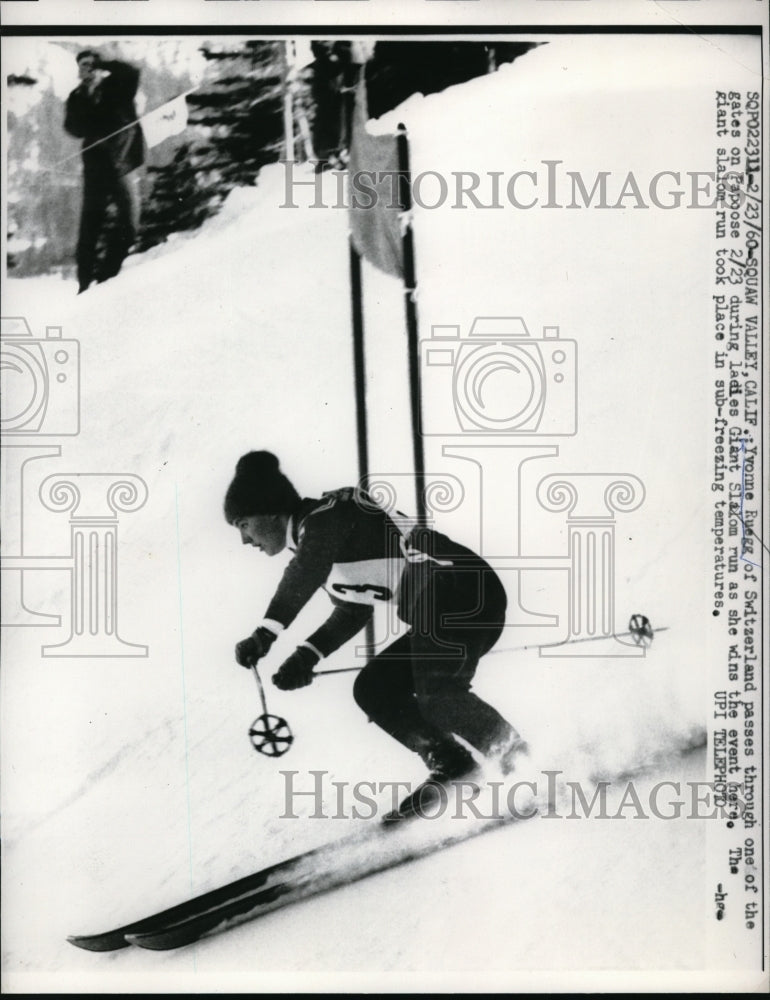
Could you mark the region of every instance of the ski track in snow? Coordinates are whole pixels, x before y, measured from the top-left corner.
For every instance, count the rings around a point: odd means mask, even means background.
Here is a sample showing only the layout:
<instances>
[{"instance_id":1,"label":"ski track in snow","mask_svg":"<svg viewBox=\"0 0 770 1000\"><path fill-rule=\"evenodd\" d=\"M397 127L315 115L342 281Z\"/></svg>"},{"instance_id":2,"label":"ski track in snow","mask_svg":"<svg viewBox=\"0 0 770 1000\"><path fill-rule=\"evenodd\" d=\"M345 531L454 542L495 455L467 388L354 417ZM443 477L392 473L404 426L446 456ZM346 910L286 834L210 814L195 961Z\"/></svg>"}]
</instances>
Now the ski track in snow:
<instances>
[{"instance_id":1,"label":"ski track in snow","mask_svg":"<svg viewBox=\"0 0 770 1000\"><path fill-rule=\"evenodd\" d=\"M41 814L27 825L15 831L13 837L6 839L6 847L11 848L19 841L34 831L41 825L56 817L58 813L72 806L84 795L91 791L95 784L106 779L127 762L135 764L137 752L148 740L157 739L159 729L165 730L170 741L172 734L171 720L166 720L157 727L132 740L83 778L82 783L68 794L63 800L50 809Z\"/></svg>"}]
</instances>

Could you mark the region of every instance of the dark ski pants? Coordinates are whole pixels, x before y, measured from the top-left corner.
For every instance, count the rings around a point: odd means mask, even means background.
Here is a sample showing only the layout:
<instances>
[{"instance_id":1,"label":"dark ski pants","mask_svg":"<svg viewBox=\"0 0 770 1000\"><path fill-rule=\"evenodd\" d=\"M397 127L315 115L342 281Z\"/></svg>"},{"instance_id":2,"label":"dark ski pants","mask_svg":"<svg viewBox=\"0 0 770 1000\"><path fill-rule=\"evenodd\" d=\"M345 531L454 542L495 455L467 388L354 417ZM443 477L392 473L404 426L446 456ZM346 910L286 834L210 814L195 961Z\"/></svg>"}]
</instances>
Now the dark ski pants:
<instances>
[{"instance_id":1,"label":"dark ski pants","mask_svg":"<svg viewBox=\"0 0 770 1000\"><path fill-rule=\"evenodd\" d=\"M110 161L103 159L98 164L84 168L84 184L79 233L76 255L79 290L86 290L94 279L103 280L117 274L136 235L137 211L136 199L131 180L128 175L121 175ZM109 204L115 204L116 216L104 257L97 270L96 254L100 237L104 231Z\"/></svg>"},{"instance_id":2,"label":"dark ski pants","mask_svg":"<svg viewBox=\"0 0 770 1000\"><path fill-rule=\"evenodd\" d=\"M476 580L463 581L464 574L434 574L431 586L419 595L420 614L413 608L411 629L372 659L359 673L354 686L354 699L371 720L408 748L424 757L432 751L441 752L459 736L484 755L513 741L519 735L499 712L470 690L480 657L490 650L502 633L505 617L506 597L498 577L489 569L480 593Z\"/></svg>"}]
</instances>

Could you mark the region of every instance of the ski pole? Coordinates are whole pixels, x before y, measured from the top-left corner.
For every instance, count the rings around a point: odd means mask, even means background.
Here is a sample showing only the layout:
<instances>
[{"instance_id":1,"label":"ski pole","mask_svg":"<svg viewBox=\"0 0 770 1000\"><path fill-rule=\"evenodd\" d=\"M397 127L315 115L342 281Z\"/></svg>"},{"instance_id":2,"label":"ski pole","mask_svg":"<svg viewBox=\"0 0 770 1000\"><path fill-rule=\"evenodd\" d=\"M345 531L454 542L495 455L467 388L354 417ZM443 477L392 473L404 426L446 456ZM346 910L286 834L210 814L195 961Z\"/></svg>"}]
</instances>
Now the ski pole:
<instances>
[{"instance_id":1,"label":"ski pole","mask_svg":"<svg viewBox=\"0 0 770 1000\"><path fill-rule=\"evenodd\" d=\"M559 643L535 643L490 650L486 655L493 655L514 652L557 647L590 642L595 642L611 638L620 639L629 637L633 640L633 644L647 648L651 645L655 635L668 630L668 627L661 627L653 630L651 623L646 616L639 614L633 614L629 621L629 627L627 631L605 635L583 637L569 640ZM359 672L363 666L329 669L314 672L313 677L350 672Z\"/></svg>"},{"instance_id":2,"label":"ski pole","mask_svg":"<svg viewBox=\"0 0 770 1000\"><path fill-rule=\"evenodd\" d=\"M252 664L251 668L255 678L259 692L263 713L255 719L249 730L249 735L252 745L257 752L273 757L281 756L289 750L294 739L287 721L282 717L269 713L267 706L264 688L256 664Z\"/></svg>"},{"instance_id":3,"label":"ski pole","mask_svg":"<svg viewBox=\"0 0 770 1000\"><path fill-rule=\"evenodd\" d=\"M185 98L190 94L196 91L200 87L196 87L191 88L151 110L146 112L129 123L83 147L53 164L49 166L42 166L43 170L55 172L57 167L78 157L84 152L92 149L104 143L118 135L140 123L156 111L167 104L177 100L181 97Z\"/></svg>"},{"instance_id":4,"label":"ski pole","mask_svg":"<svg viewBox=\"0 0 770 1000\"><path fill-rule=\"evenodd\" d=\"M256 681L260 697L261 704L263 709L263 714L267 715L268 713L265 694L263 685L256 664L252 664L251 668Z\"/></svg>"}]
</instances>

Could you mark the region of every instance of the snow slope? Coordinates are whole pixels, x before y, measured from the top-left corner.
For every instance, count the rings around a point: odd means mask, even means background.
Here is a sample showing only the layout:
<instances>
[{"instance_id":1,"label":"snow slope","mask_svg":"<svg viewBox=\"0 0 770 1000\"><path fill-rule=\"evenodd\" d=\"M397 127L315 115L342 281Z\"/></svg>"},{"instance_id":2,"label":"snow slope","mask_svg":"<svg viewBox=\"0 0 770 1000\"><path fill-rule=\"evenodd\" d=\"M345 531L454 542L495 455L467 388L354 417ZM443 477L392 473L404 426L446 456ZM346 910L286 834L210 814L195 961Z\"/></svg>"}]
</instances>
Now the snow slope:
<instances>
[{"instance_id":1,"label":"snow slope","mask_svg":"<svg viewBox=\"0 0 770 1000\"><path fill-rule=\"evenodd\" d=\"M694 821L541 822L505 829L413 865L364 881L177 954L90 955L69 947L65 935L104 929L348 832L350 820L312 819L309 798L295 820L283 819L284 770L328 772L328 782L419 780L422 766L365 720L351 699L352 673L325 677L298 693L267 690L271 709L289 718L297 740L289 755L276 762L254 755L245 732L259 709L253 678L232 663L232 645L255 626L285 563L246 551L221 516L221 501L238 456L255 446L273 449L304 496L357 480L345 211L282 208L285 178L278 167L264 172L258 188L233 192L223 212L199 232L129 261L118 278L77 298L73 282L49 279L6 282L4 315L24 315L38 337L51 324L81 341L81 434L62 443L62 455L27 467L26 498L54 471L135 473L149 486L147 505L121 517L119 632L125 640L150 645L148 658L64 660L40 657L40 644L64 640L65 629L4 629L3 714L4 971L10 982L44 990L164 990L324 988L326 973L348 972L348 986L479 988L537 970L698 970L706 964L705 824ZM617 627L636 611L665 627L645 659L546 659L509 648L532 641L531 631L515 630L481 666L475 688L506 713L532 743L531 776L552 767L574 782L636 773L644 790L659 780L702 780L707 657L704 471L709 464L702 331L709 320L705 262L710 219L696 212L465 212L448 209L415 211L422 333L434 323L457 323L466 332L475 315L523 315L534 331L553 323L579 344L580 431L537 471L628 471L646 484L645 504L618 524ZM710 145L696 127L712 114L708 86L729 69L692 39L677 39L658 91L649 91L653 40L563 38L488 77L406 105L399 113L410 129L414 170L531 169L550 155L574 169L710 169ZM373 469L386 475L409 472L402 301L398 284L364 267ZM67 552L68 522L28 502L24 525L27 555ZM68 615L68 584L64 573L29 574L28 607ZM561 553L566 543L563 520L532 512L522 544L528 552ZM275 649L275 665L327 610L319 595ZM450 512L441 526L460 540L473 541L479 510ZM428 441L429 470L464 475L467 470ZM545 612L563 583L528 596ZM504 537L512 514L501 504L495 529ZM356 659L344 649L327 666L350 666ZM599 63L612 80L599 87L591 69ZM691 58L685 80L676 68L682 55ZM335 200L334 179L326 177L327 202Z\"/></svg>"}]
</instances>

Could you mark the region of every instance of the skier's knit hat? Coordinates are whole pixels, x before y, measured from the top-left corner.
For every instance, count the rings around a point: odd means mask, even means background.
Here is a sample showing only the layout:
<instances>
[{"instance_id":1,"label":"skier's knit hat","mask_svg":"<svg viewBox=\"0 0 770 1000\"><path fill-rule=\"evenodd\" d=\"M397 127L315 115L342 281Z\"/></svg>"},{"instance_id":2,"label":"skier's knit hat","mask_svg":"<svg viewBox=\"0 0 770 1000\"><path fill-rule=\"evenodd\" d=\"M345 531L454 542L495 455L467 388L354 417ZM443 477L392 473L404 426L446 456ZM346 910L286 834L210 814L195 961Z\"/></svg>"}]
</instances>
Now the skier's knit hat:
<instances>
[{"instance_id":1,"label":"skier's knit hat","mask_svg":"<svg viewBox=\"0 0 770 1000\"><path fill-rule=\"evenodd\" d=\"M291 483L279 469L279 460L272 453L265 451L253 451L242 456L237 463L235 476L227 491L224 503L224 512L226 520L232 525L239 518L262 514L293 513L300 501L299 495Z\"/></svg>"}]
</instances>

